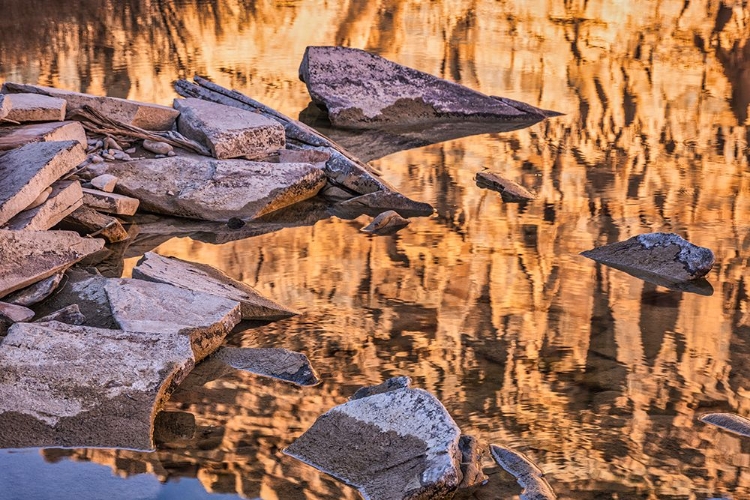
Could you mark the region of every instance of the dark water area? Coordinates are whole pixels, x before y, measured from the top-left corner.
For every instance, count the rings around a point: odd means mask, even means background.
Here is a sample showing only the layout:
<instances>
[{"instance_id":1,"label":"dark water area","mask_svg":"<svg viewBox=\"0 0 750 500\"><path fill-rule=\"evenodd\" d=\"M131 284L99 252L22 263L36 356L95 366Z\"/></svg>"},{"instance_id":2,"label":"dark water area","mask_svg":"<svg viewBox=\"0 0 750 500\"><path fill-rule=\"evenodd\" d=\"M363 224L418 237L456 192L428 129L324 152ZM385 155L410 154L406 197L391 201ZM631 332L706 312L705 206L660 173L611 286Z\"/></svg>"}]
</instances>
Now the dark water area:
<instances>
[{"instance_id":1,"label":"dark water area","mask_svg":"<svg viewBox=\"0 0 750 500\"><path fill-rule=\"evenodd\" d=\"M701 414L718 411L750 415L750 189L748 109L750 97L750 9L724 1L571 0L485 1L307 1L183 0L71 1L63 7L39 0L0 0L0 80L41 84L169 105L174 80L200 73L296 118L308 108L309 96L296 71L306 46L335 44L361 48L492 95L500 95L566 114L520 129L477 135L400 151L381 147L378 138L347 137L385 178L408 197L433 204L437 211L391 236L372 237L358 231L371 219L331 217L236 241L216 242L145 223L139 228L141 244L125 255L124 276L146 250L212 265L303 314L290 319L254 326L229 337L230 346L290 348L307 354L324 382L314 388L299 388L240 372L214 373L202 364L169 399L164 410L191 414L196 422L193 437L162 442L155 452L91 449L0 450L0 498L202 498L323 499L358 498L358 492L280 453L325 411L344 402L360 387L400 374L439 397L464 433L521 451L539 466L560 498L675 499L750 498L750 441L699 421ZM671 231L715 252L716 262L703 293L667 289L581 257L579 252L651 231ZM503 203L497 193L476 187L474 175L485 168L511 178L537 193L537 199L524 205ZM520 494L511 477L497 472L491 480Z\"/></svg>"}]
</instances>

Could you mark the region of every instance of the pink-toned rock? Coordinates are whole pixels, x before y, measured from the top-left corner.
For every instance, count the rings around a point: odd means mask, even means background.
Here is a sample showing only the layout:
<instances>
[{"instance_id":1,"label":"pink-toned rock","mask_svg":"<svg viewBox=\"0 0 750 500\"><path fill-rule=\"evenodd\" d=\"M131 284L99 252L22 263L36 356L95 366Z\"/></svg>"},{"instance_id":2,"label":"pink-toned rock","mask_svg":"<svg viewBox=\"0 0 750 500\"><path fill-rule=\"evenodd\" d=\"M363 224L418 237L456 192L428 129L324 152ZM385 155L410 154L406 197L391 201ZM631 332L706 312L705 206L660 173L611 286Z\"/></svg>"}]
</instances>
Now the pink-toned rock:
<instances>
[{"instance_id":1,"label":"pink-toned rock","mask_svg":"<svg viewBox=\"0 0 750 500\"><path fill-rule=\"evenodd\" d=\"M65 141L75 140L81 144L81 146L86 147L87 143L85 131L80 122L70 121L60 122L37 123L19 126L6 126L0 127L0 151L15 149L32 142L42 142Z\"/></svg>"},{"instance_id":2,"label":"pink-toned rock","mask_svg":"<svg viewBox=\"0 0 750 500\"><path fill-rule=\"evenodd\" d=\"M66 106L65 100L43 95L30 93L20 93L16 94L3 95L4 104L8 106L8 112L5 119L21 123L28 122L46 122L61 121L65 120Z\"/></svg>"}]
</instances>

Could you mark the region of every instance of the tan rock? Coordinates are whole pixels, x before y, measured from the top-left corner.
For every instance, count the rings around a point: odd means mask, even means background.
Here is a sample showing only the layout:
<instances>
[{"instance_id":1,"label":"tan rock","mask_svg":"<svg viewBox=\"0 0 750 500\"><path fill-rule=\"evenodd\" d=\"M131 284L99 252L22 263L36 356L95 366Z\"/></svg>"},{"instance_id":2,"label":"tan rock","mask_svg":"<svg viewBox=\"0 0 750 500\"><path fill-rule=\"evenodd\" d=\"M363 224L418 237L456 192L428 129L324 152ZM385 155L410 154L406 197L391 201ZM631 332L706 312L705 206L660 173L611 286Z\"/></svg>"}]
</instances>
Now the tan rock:
<instances>
[{"instance_id":1,"label":"tan rock","mask_svg":"<svg viewBox=\"0 0 750 500\"><path fill-rule=\"evenodd\" d=\"M39 123L20 126L6 126L0 127L0 151L11 150L33 142L42 142L65 141L74 140L79 142L81 146L86 147L87 143L84 129L80 122L72 121L59 122Z\"/></svg>"},{"instance_id":2,"label":"tan rock","mask_svg":"<svg viewBox=\"0 0 750 500\"><path fill-rule=\"evenodd\" d=\"M52 185L48 199L38 207L25 210L14 217L7 223L7 229L45 230L53 227L83 204L82 191L79 181L57 181Z\"/></svg>"},{"instance_id":3,"label":"tan rock","mask_svg":"<svg viewBox=\"0 0 750 500\"><path fill-rule=\"evenodd\" d=\"M138 199L113 193L109 193L93 189L83 188L83 204L88 207L95 209L99 211L121 215L134 215L137 211L138 207L140 203Z\"/></svg>"},{"instance_id":4,"label":"tan rock","mask_svg":"<svg viewBox=\"0 0 750 500\"><path fill-rule=\"evenodd\" d=\"M64 121L66 109L66 102L65 100L43 95L30 93L20 93L18 94L9 94L4 97L4 104L8 104L8 113L5 118L13 121L22 123L27 122L43 122Z\"/></svg>"},{"instance_id":5,"label":"tan rock","mask_svg":"<svg viewBox=\"0 0 750 500\"><path fill-rule=\"evenodd\" d=\"M86 206L81 206L66 217L59 224L60 229L75 231L82 235L89 235L102 238L109 243L114 243L127 240L129 236L119 220L111 216L106 215Z\"/></svg>"},{"instance_id":6,"label":"tan rock","mask_svg":"<svg viewBox=\"0 0 750 500\"><path fill-rule=\"evenodd\" d=\"M117 177L108 174L104 174L91 179L90 183L93 187L99 190L104 192L111 193L114 191L116 184L118 180Z\"/></svg>"}]
</instances>

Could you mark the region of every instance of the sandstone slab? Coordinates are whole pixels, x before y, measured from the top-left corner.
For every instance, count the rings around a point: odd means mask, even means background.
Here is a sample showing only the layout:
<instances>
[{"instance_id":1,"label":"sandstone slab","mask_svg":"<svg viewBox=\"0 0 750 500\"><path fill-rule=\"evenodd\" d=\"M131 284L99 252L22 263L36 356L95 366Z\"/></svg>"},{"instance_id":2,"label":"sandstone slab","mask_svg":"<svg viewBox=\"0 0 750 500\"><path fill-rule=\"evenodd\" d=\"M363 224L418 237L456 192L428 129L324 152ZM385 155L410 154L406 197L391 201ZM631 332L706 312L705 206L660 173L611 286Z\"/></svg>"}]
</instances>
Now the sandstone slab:
<instances>
[{"instance_id":1,"label":"sandstone slab","mask_svg":"<svg viewBox=\"0 0 750 500\"><path fill-rule=\"evenodd\" d=\"M22 231L0 230L0 253L3 257L0 261L0 297L28 286L63 270L87 256L103 248L104 241L100 239L84 238L73 232L63 231Z\"/></svg>"},{"instance_id":2,"label":"sandstone slab","mask_svg":"<svg viewBox=\"0 0 750 500\"><path fill-rule=\"evenodd\" d=\"M319 469L359 489L364 498L383 499L411 499L450 498L462 480L460 468L461 456L459 445L460 431L440 402L427 392L418 389L402 388L350 401L332 409L323 415L301 436L286 449L285 453Z\"/></svg>"},{"instance_id":3,"label":"sandstone slab","mask_svg":"<svg viewBox=\"0 0 750 500\"><path fill-rule=\"evenodd\" d=\"M82 188L83 198L83 204L98 211L120 215L134 215L137 211L140 203L138 199L118 194L101 191L94 189Z\"/></svg>"},{"instance_id":4,"label":"sandstone slab","mask_svg":"<svg viewBox=\"0 0 750 500\"><path fill-rule=\"evenodd\" d=\"M341 47L307 47L299 71L300 79L305 82L313 102L319 107L327 111L329 119L334 126L346 128L379 128L395 124L399 125L472 120L488 122L539 121L553 114L526 104L506 99L489 96L452 82L395 63L376 55L357 49Z\"/></svg>"},{"instance_id":5,"label":"sandstone slab","mask_svg":"<svg viewBox=\"0 0 750 500\"><path fill-rule=\"evenodd\" d=\"M19 93L17 94L8 94L3 97L3 104L8 106L8 112L5 118L16 122L44 122L65 121L66 105L65 100L43 95L30 93Z\"/></svg>"},{"instance_id":6,"label":"sandstone slab","mask_svg":"<svg viewBox=\"0 0 750 500\"><path fill-rule=\"evenodd\" d=\"M83 204L83 193L79 181L58 181L52 184L50 194L46 201L36 208L24 210L8 221L7 228L17 230L45 230L53 227Z\"/></svg>"},{"instance_id":7,"label":"sandstone slab","mask_svg":"<svg viewBox=\"0 0 750 500\"><path fill-rule=\"evenodd\" d=\"M499 192L503 201L507 203L515 203L533 200L537 197L531 192L516 182L493 173L489 172L478 172L475 177L477 186Z\"/></svg>"},{"instance_id":8,"label":"sandstone slab","mask_svg":"<svg viewBox=\"0 0 750 500\"><path fill-rule=\"evenodd\" d=\"M0 151L15 149L27 144L37 142L69 141L74 140L80 143L83 148L87 143L85 131L81 123L74 121L66 121L60 122L39 123L20 126L6 126L0 127Z\"/></svg>"},{"instance_id":9,"label":"sandstone slab","mask_svg":"<svg viewBox=\"0 0 750 500\"><path fill-rule=\"evenodd\" d=\"M19 323L12 326L0 346L0 448L66 446L89 447L116 447L138 449L153 449L152 433L155 413L172 390L195 365L188 338L175 333L150 333L103 329L49 322L45 323Z\"/></svg>"},{"instance_id":10,"label":"sandstone slab","mask_svg":"<svg viewBox=\"0 0 750 500\"><path fill-rule=\"evenodd\" d=\"M217 352L215 357L225 362L234 368L265 376L287 381L300 386L312 386L318 384L320 380L309 360L304 354L279 348L244 348L224 347Z\"/></svg>"},{"instance_id":11,"label":"sandstone slab","mask_svg":"<svg viewBox=\"0 0 750 500\"><path fill-rule=\"evenodd\" d=\"M12 293L4 298L5 301L14 304L24 306L31 306L42 301L51 295L58 287L64 276L64 272L59 272L49 277L35 283L27 287Z\"/></svg>"},{"instance_id":12,"label":"sandstone slab","mask_svg":"<svg viewBox=\"0 0 750 500\"><path fill-rule=\"evenodd\" d=\"M59 227L62 229L75 231L82 235L87 235L99 237L104 239L109 243L114 243L127 240L129 236L119 220L111 216L103 214L87 206L81 206L66 217L60 222Z\"/></svg>"},{"instance_id":13,"label":"sandstone slab","mask_svg":"<svg viewBox=\"0 0 750 500\"><path fill-rule=\"evenodd\" d=\"M85 158L85 152L82 146L76 141L31 143L4 154L0 162L0 227L31 204L47 187L81 163Z\"/></svg>"},{"instance_id":14,"label":"sandstone slab","mask_svg":"<svg viewBox=\"0 0 750 500\"><path fill-rule=\"evenodd\" d=\"M181 112L177 124L179 132L185 136L207 146L215 158L222 159L245 157L257 158L285 148L285 134L284 127L276 121L253 112L195 98L186 99L175 99L173 107Z\"/></svg>"},{"instance_id":15,"label":"sandstone slab","mask_svg":"<svg viewBox=\"0 0 750 500\"><path fill-rule=\"evenodd\" d=\"M553 500L557 498L554 492L546 480L542 471L523 454L512 449L492 444L490 447L491 455L501 467L514 476L519 484L523 489L521 496L521 500Z\"/></svg>"},{"instance_id":16,"label":"sandstone slab","mask_svg":"<svg viewBox=\"0 0 750 500\"><path fill-rule=\"evenodd\" d=\"M234 159L230 160L218 160L191 154L184 154L175 157L138 160L125 163L103 163L91 166L90 170L96 175L108 173L119 178L116 192L139 199L143 210L169 215L215 221L226 221L232 218L252 219L315 196L325 184L325 174L310 164L292 163L277 164Z\"/></svg>"},{"instance_id":17,"label":"sandstone slab","mask_svg":"<svg viewBox=\"0 0 750 500\"><path fill-rule=\"evenodd\" d=\"M204 264L189 262L172 257L166 257L147 251L133 270L133 277L145 280L171 284L179 287L202 292L236 301L241 304L241 314L243 319L264 320L278 319L292 316L298 313L275 302L265 297L247 284L234 280L219 270Z\"/></svg>"},{"instance_id":18,"label":"sandstone slab","mask_svg":"<svg viewBox=\"0 0 750 500\"><path fill-rule=\"evenodd\" d=\"M94 108L102 114L118 121L148 130L170 130L180 112L168 107L117 98L97 96L49 87L21 84L6 82L2 88L2 93L6 94L13 93L33 93L45 95L60 99L64 99L67 103L67 109L68 113L73 110L88 105Z\"/></svg>"}]
</instances>

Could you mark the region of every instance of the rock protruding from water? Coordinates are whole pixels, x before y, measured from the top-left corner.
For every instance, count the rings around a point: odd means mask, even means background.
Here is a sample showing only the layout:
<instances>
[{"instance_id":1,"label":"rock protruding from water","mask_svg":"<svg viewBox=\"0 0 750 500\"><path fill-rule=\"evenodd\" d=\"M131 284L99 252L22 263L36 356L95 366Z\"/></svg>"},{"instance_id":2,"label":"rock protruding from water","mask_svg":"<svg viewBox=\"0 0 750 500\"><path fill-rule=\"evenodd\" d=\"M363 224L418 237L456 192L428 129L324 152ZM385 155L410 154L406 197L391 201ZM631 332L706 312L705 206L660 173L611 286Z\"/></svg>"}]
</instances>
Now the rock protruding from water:
<instances>
[{"instance_id":1,"label":"rock protruding from water","mask_svg":"<svg viewBox=\"0 0 750 500\"><path fill-rule=\"evenodd\" d=\"M742 436L750 437L750 420L734 413L709 413L700 417L700 421L716 426Z\"/></svg>"},{"instance_id":2,"label":"rock protruding from water","mask_svg":"<svg viewBox=\"0 0 750 500\"><path fill-rule=\"evenodd\" d=\"M434 396L420 389L400 388L347 402L330 410L319 418L309 429L286 449L285 453L358 488L365 498L380 499L409 499L450 498L462 480L460 468L461 452L458 445L461 432L444 407Z\"/></svg>"},{"instance_id":3,"label":"rock protruding from water","mask_svg":"<svg viewBox=\"0 0 750 500\"><path fill-rule=\"evenodd\" d=\"M399 389L410 388L411 386L411 379L407 376L397 376L386 380L379 384L375 385L362 387L355 392L350 398L350 400L356 400L388 392Z\"/></svg>"},{"instance_id":4,"label":"rock protruding from water","mask_svg":"<svg viewBox=\"0 0 750 500\"><path fill-rule=\"evenodd\" d=\"M659 276L675 282L683 282L703 277L711 270L715 260L714 254L710 249L694 245L676 234L670 233L649 233L639 235L622 242L618 242L582 252L581 255L602 263L631 273L644 272Z\"/></svg>"},{"instance_id":5,"label":"rock protruding from water","mask_svg":"<svg viewBox=\"0 0 750 500\"><path fill-rule=\"evenodd\" d=\"M389 210L377 216L366 226L361 229L360 231L376 235L386 235L393 234L407 226L410 222L409 220L402 217L396 212L392 210Z\"/></svg>"},{"instance_id":6,"label":"rock protruding from water","mask_svg":"<svg viewBox=\"0 0 750 500\"><path fill-rule=\"evenodd\" d=\"M6 120L23 123L28 122L48 122L61 121L65 120L66 104L65 100L38 94L26 93L0 95L3 106L8 111L5 117Z\"/></svg>"},{"instance_id":7,"label":"rock protruding from water","mask_svg":"<svg viewBox=\"0 0 750 500\"><path fill-rule=\"evenodd\" d=\"M487 451L487 445L479 442L475 437L468 435L462 435L459 441L459 447L462 453L461 469L463 478L459 488L473 488L484 484L488 481L488 477L484 472L482 468L482 460Z\"/></svg>"},{"instance_id":8,"label":"rock protruding from water","mask_svg":"<svg viewBox=\"0 0 750 500\"><path fill-rule=\"evenodd\" d=\"M214 356L236 369L250 372L259 375L287 381L300 386L312 386L318 384L320 380L309 360L304 354L280 348L245 348L223 347Z\"/></svg>"},{"instance_id":9,"label":"rock protruding from water","mask_svg":"<svg viewBox=\"0 0 750 500\"><path fill-rule=\"evenodd\" d=\"M292 316L298 313L265 297L247 284L234 280L219 270L204 264L189 262L172 257L164 257L152 252L146 252L133 270L133 278L170 284L191 290L199 291L236 301L241 304L241 314L243 319L250 320L268 320L279 319Z\"/></svg>"},{"instance_id":10,"label":"rock protruding from water","mask_svg":"<svg viewBox=\"0 0 750 500\"><path fill-rule=\"evenodd\" d=\"M464 121L469 120L489 122L538 121L558 113L548 112L523 103L489 96L452 82L400 65L376 55L357 49L342 47L307 47L299 71L300 79L305 82L313 102L320 108L327 111L329 119L334 126L346 128L378 128L390 125L409 125L450 121Z\"/></svg>"},{"instance_id":11,"label":"rock protruding from water","mask_svg":"<svg viewBox=\"0 0 750 500\"><path fill-rule=\"evenodd\" d=\"M542 471L523 454L512 449L492 444L490 447L491 455L501 467L514 476L519 484L523 489L521 496L521 500L553 500L557 498L554 492L546 480Z\"/></svg>"},{"instance_id":12,"label":"rock protruding from water","mask_svg":"<svg viewBox=\"0 0 750 500\"><path fill-rule=\"evenodd\" d=\"M476 175L476 182L477 186L499 192L503 201L507 203L516 203L533 200L537 197L531 192L519 184L511 180L490 172L478 172Z\"/></svg>"},{"instance_id":13,"label":"rock protruding from water","mask_svg":"<svg viewBox=\"0 0 750 500\"><path fill-rule=\"evenodd\" d=\"M63 122L52 122L40 123L18 126L6 126L0 127L0 151L14 149L30 143L41 142L67 141L74 140L80 143L83 148L87 145L85 130L80 122L70 121Z\"/></svg>"},{"instance_id":14,"label":"rock protruding from water","mask_svg":"<svg viewBox=\"0 0 750 500\"><path fill-rule=\"evenodd\" d=\"M43 323L18 323L12 326L0 346L0 448L65 446L88 447L113 447L150 450L155 446L152 440L154 414L176 384L182 381L195 364L188 337L174 333L150 333L121 331L70 325L58 322Z\"/></svg>"},{"instance_id":15,"label":"rock protruding from water","mask_svg":"<svg viewBox=\"0 0 750 500\"><path fill-rule=\"evenodd\" d=\"M177 122L179 131L185 136L207 146L215 158L224 159L243 157L258 157L269 154L284 148L285 144L285 134L284 127L276 121L256 113L225 105L194 98L175 99L174 107L182 113Z\"/></svg>"}]
</instances>

